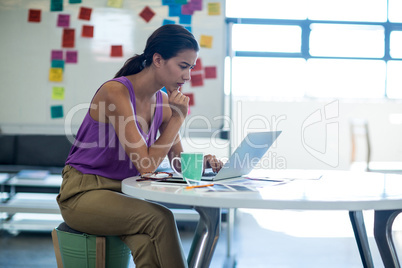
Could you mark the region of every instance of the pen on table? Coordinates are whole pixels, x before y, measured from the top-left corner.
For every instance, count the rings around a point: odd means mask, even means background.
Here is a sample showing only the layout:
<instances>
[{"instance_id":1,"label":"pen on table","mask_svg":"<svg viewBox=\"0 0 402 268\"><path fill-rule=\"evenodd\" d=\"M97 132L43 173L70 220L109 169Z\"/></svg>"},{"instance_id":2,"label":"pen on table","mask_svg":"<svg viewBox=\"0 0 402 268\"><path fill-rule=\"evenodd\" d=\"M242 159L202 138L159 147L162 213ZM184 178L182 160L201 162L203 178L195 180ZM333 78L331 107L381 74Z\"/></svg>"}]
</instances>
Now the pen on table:
<instances>
[{"instance_id":1,"label":"pen on table","mask_svg":"<svg viewBox=\"0 0 402 268\"><path fill-rule=\"evenodd\" d=\"M215 184L206 184L202 185L198 185L188 186L184 189L202 188L203 187L213 186Z\"/></svg>"}]
</instances>

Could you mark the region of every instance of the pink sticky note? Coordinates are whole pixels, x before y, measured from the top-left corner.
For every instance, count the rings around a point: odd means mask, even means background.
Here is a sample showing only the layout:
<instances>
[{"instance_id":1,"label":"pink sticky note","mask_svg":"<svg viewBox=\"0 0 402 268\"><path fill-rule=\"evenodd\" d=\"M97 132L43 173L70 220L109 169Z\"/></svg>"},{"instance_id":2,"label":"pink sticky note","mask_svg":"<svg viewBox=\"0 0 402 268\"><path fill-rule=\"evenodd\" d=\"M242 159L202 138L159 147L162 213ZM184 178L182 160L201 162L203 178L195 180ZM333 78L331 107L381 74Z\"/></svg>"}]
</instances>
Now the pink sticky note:
<instances>
[{"instance_id":1,"label":"pink sticky note","mask_svg":"<svg viewBox=\"0 0 402 268\"><path fill-rule=\"evenodd\" d=\"M202 0L191 0L190 4L192 5L192 9L195 11L200 11L202 10L202 6L203 2Z\"/></svg>"},{"instance_id":2,"label":"pink sticky note","mask_svg":"<svg viewBox=\"0 0 402 268\"><path fill-rule=\"evenodd\" d=\"M67 51L66 54L66 58L65 62L68 63L77 63L78 61L78 52L74 50L74 52L72 49L71 51Z\"/></svg>"},{"instance_id":3,"label":"pink sticky note","mask_svg":"<svg viewBox=\"0 0 402 268\"><path fill-rule=\"evenodd\" d=\"M193 7L190 3L188 4L182 5L181 13L184 15L193 15L194 12Z\"/></svg>"},{"instance_id":4,"label":"pink sticky note","mask_svg":"<svg viewBox=\"0 0 402 268\"><path fill-rule=\"evenodd\" d=\"M70 23L70 15L68 14L60 14L58 15L57 26L60 27L69 27Z\"/></svg>"},{"instance_id":5,"label":"pink sticky note","mask_svg":"<svg viewBox=\"0 0 402 268\"><path fill-rule=\"evenodd\" d=\"M51 53L51 61L54 60L63 60L63 51L61 50L52 50Z\"/></svg>"}]
</instances>

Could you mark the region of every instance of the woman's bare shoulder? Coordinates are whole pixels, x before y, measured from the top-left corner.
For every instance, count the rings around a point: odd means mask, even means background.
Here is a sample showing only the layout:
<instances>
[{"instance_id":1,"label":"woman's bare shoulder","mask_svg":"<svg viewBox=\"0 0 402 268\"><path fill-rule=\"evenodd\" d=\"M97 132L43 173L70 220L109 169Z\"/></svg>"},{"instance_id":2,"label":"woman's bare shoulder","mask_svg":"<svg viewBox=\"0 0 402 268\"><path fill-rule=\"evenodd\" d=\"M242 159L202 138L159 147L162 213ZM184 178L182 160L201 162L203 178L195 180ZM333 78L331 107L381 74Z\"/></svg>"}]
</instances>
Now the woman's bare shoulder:
<instances>
[{"instance_id":1,"label":"woman's bare shoulder","mask_svg":"<svg viewBox=\"0 0 402 268\"><path fill-rule=\"evenodd\" d=\"M125 98L129 97L129 93L127 88L122 83L115 81L109 81L105 83L104 83L98 92L98 93L102 99L107 100L112 100L118 98Z\"/></svg>"}]
</instances>

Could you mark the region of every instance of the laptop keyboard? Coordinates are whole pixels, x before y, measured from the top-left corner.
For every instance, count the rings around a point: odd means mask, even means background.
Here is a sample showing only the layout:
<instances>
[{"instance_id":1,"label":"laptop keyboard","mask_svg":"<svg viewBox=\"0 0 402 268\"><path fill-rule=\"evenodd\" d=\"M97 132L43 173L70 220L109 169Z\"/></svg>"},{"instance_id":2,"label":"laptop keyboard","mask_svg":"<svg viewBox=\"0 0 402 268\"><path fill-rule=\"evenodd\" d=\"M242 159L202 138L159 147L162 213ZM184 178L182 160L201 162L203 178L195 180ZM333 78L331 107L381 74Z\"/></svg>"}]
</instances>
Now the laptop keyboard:
<instances>
[{"instance_id":1,"label":"laptop keyboard","mask_svg":"<svg viewBox=\"0 0 402 268\"><path fill-rule=\"evenodd\" d=\"M217 173L212 171L206 171L203 175L203 177L213 177L217 175Z\"/></svg>"}]
</instances>

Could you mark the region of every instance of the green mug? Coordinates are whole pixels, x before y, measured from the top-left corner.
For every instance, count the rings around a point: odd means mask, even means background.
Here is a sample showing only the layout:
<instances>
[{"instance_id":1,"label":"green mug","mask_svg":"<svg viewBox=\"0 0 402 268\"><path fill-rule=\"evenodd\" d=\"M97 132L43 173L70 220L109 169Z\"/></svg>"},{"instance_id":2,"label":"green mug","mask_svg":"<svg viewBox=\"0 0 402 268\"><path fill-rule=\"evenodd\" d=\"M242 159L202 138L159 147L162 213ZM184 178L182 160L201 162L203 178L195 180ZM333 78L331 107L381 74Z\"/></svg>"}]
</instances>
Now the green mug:
<instances>
[{"instance_id":1,"label":"green mug","mask_svg":"<svg viewBox=\"0 0 402 268\"><path fill-rule=\"evenodd\" d=\"M171 162L171 166L173 170L177 173L182 175L184 179L196 180L200 181L202 176L203 171L204 159L204 154L202 153L190 153L182 152L179 157L174 157ZM174 167L173 162L178 159L181 163L181 172L177 171Z\"/></svg>"}]
</instances>

